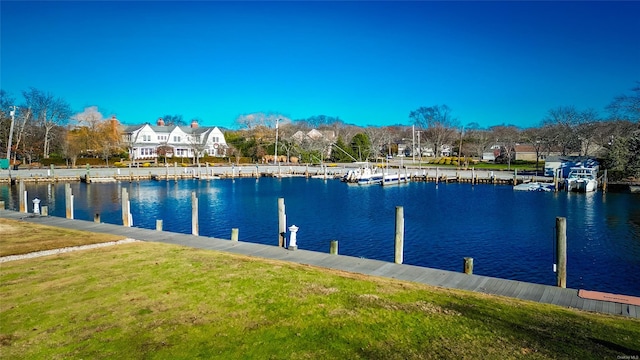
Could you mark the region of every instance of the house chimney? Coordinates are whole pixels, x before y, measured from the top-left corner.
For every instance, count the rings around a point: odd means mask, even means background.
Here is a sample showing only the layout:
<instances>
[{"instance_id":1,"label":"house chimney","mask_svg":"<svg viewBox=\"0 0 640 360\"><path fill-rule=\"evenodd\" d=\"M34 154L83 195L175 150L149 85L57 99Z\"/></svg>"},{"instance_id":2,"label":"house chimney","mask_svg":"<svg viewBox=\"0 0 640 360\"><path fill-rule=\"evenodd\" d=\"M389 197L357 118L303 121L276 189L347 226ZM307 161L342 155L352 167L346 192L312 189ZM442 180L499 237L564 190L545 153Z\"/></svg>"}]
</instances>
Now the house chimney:
<instances>
[{"instance_id":1,"label":"house chimney","mask_svg":"<svg viewBox=\"0 0 640 360\"><path fill-rule=\"evenodd\" d=\"M165 126L164 120L161 118L160 117L157 121L157 126Z\"/></svg>"},{"instance_id":2,"label":"house chimney","mask_svg":"<svg viewBox=\"0 0 640 360\"><path fill-rule=\"evenodd\" d=\"M190 127L193 128L198 128L198 121L195 119L194 118L191 122L191 123Z\"/></svg>"}]
</instances>

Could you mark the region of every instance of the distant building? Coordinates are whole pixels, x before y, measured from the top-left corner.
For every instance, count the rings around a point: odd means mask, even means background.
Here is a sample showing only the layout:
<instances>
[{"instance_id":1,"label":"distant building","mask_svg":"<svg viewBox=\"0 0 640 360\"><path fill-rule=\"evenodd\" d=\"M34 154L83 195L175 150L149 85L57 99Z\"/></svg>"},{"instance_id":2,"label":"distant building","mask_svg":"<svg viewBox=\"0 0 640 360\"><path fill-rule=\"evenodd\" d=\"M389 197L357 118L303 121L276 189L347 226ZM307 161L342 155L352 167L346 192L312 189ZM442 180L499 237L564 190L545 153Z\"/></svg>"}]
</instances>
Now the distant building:
<instances>
[{"instance_id":1,"label":"distant building","mask_svg":"<svg viewBox=\"0 0 640 360\"><path fill-rule=\"evenodd\" d=\"M498 144L494 144L483 152L482 157L482 161L486 161L493 162L499 157L501 153L502 145Z\"/></svg>"},{"instance_id":2,"label":"distant building","mask_svg":"<svg viewBox=\"0 0 640 360\"><path fill-rule=\"evenodd\" d=\"M196 156L225 156L227 145L223 134L218 127L200 127L195 119L190 126L165 126L164 121L161 117L154 126L149 124L126 126L123 132L123 140L128 146L131 159L155 159L159 156L192 158Z\"/></svg>"},{"instance_id":3,"label":"distant building","mask_svg":"<svg viewBox=\"0 0 640 360\"><path fill-rule=\"evenodd\" d=\"M594 159L589 157L575 156L547 156L545 160L544 175L552 177L557 169L561 169L561 177L565 178L568 176L571 167L577 167L581 166L590 167L599 167L598 162Z\"/></svg>"},{"instance_id":4,"label":"distant building","mask_svg":"<svg viewBox=\"0 0 640 360\"><path fill-rule=\"evenodd\" d=\"M451 145L444 144L446 145L440 145L440 156L443 157L448 157L452 155L452 149Z\"/></svg>"},{"instance_id":5,"label":"distant building","mask_svg":"<svg viewBox=\"0 0 640 360\"><path fill-rule=\"evenodd\" d=\"M335 132L331 130L319 130L313 129L305 133L302 131L298 131L291 136L292 140L293 140L299 144L305 143L306 142L319 143L323 145L322 155L326 158L331 156L332 150L332 146L328 146L334 143L336 139Z\"/></svg>"},{"instance_id":6,"label":"distant building","mask_svg":"<svg viewBox=\"0 0 640 360\"><path fill-rule=\"evenodd\" d=\"M541 152L539 160L534 145L526 144L517 144L514 148L515 157L514 158L515 160L528 161L533 161L542 160L545 158Z\"/></svg>"}]
</instances>

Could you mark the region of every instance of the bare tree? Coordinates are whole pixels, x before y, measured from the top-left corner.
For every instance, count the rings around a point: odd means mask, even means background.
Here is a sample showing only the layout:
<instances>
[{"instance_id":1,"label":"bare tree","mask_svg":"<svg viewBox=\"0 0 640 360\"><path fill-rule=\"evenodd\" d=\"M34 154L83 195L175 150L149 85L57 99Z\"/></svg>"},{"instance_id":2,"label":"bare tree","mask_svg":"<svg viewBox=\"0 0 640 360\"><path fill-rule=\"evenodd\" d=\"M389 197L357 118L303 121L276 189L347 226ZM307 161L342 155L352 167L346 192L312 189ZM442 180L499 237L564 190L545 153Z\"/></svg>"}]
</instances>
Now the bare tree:
<instances>
[{"instance_id":1,"label":"bare tree","mask_svg":"<svg viewBox=\"0 0 640 360\"><path fill-rule=\"evenodd\" d=\"M637 123L640 123L640 81L636 82L636 86L631 89L634 92L630 95L626 95L626 94L618 96L607 106L607 109L611 114L612 119L625 120Z\"/></svg>"},{"instance_id":2,"label":"bare tree","mask_svg":"<svg viewBox=\"0 0 640 360\"><path fill-rule=\"evenodd\" d=\"M555 145L559 147L562 155L567 155L571 152L579 149L580 145L579 138L576 130L581 118L580 112L574 106L569 106L565 107L560 107L549 110L547 115L543 121L543 126L550 127L555 134Z\"/></svg>"},{"instance_id":3,"label":"bare tree","mask_svg":"<svg viewBox=\"0 0 640 360\"><path fill-rule=\"evenodd\" d=\"M591 108L580 113L580 118L576 128L576 132L580 145L580 156L591 156L594 150L595 152L596 136L599 126L599 120L598 113Z\"/></svg>"},{"instance_id":4,"label":"bare tree","mask_svg":"<svg viewBox=\"0 0 640 360\"><path fill-rule=\"evenodd\" d=\"M235 121L242 128L250 130L261 126L263 127L275 129L276 121L281 125L283 125L292 122L288 117L278 113L258 113L244 114L237 117Z\"/></svg>"},{"instance_id":5,"label":"bare tree","mask_svg":"<svg viewBox=\"0 0 640 360\"><path fill-rule=\"evenodd\" d=\"M392 133L388 128L384 127L379 127L369 126L364 129L364 132L368 137L371 148L369 150L370 154L376 157L380 156L383 149L387 149L387 154L390 154L390 144L393 142Z\"/></svg>"},{"instance_id":6,"label":"bare tree","mask_svg":"<svg viewBox=\"0 0 640 360\"><path fill-rule=\"evenodd\" d=\"M162 118L166 126L185 126L187 125L185 121L183 120L183 116L181 115L164 115Z\"/></svg>"},{"instance_id":7,"label":"bare tree","mask_svg":"<svg viewBox=\"0 0 640 360\"><path fill-rule=\"evenodd\" d=\"M436 105L429 107L421 107L409 113L410 120L420 129L425 129L425 133L428 140L434 144L434 150L437 154L440 150L441 146L449 142L455 134L458 126L458 121L451 114L451 109L446 105Z\"/></svg>"},{"instance_id":8,"label":"bare tree","mask_svg":"<svg viewBox=\"0 0 640 360\"><path fill-rule=\"evenodd\" d=\"M521 138L528 143L533 146L536 153L536 171L539 166L539 161L543 154L546 144L544 140L544 131L540 128L530 128L524 130L521 134Z\"/></svg>"},{"instance_id":9,"label":"bare tree","mask_svg":"<svg viewBox=\"0 0 640 360\"><path fill-rule=\"evenodd\" d=\"M501 150L501 157L507 162L508 166L508 170L510 170L510 165L515 153L515 147L519 139L520 135L518 128L512 125L501 125L492 127L491 130L494 135L496 140L502 145Z\"/></svg>"},{"instance_id":10,"label":"bare tree","mask_svg":"<svg viewBox=\"0 0 640 360\"><path fill-rule=\"evenodd\" d=\"M494 136L492 136L490 131L480 128L478 123L471 123L466 125L465 133L464 142L470 146L473 151L474 155L482 159L483 153L491 143L495 141Z\"/></svg>"},{"instance_id":11,"label":"bare tree","mask_svg":"<svg viewBox=\"0 0 640 360\"><path fill-rule=\"evenodd\" d=\"M12 108L15 104L15 99L6 92L0 89L0 153L5 153L8 147L9 135L11 124L11 117L10 112Z\"/></svg>"},{"instance_id":12,"label":"bare tree","mask_svg":"<svg viewBox=\"0 0 640 360\"><path fill-rule=\"evenodd\" d=\"M38 124L44 129L43 140L43 158L49 158L50 145L52 130L55 126L62 125L67 122L71 114L71 109L68 103L62 99L55 97L49 93L45 93L35 88L31 88L27 91L23 91L23 95L27 105L31 109Z\"/></svg>"},{"instance_id":13,"label":"bare tree","mask_svg":"<svg viewBox=\"0 0 640 360\"><path fill-rule=\"evenodd\" d=\"M192 128L191 133L188 138L190 147L193 153L193 159L195 164L199 164L199 158L203 155L205 150L207 147L206 138L202 136L202 131L197 128Z\"/></svg>"},{"instance_id":14,"label":"bare tree","mask_svg":"<svg viewBox=\"0 0 640 360\"><path fill-rule=\"evenodd\" d=\"M32 113L30 108L21 107L18 112L18 116L16 120L15 129L15 138L16 138L14 147L16 151L13 152L13 163L15 164L17 160L17 154L20 147L21 143L26 136L28 131L25 130L29 129L32 121Z\"/></svg>"}]
</instances>

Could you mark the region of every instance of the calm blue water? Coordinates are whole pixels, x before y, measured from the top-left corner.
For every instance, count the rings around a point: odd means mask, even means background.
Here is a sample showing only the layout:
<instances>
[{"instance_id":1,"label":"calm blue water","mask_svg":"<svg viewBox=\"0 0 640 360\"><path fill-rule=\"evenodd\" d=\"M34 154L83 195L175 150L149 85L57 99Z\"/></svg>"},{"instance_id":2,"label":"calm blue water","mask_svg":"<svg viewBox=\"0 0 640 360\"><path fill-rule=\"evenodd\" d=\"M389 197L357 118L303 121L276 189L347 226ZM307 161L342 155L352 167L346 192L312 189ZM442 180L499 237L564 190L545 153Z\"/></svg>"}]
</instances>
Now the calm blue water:
<instances>
[{"instance_id":1,"label":"calm blue water","mask_svg":"<svg viewBox=\"0 0 640 360\"><path fill-rule=\"evenodd\" d=\"M453 184L413 183L384 188L379 186L359 187L332 180L293 178L277 179L276 178L218 180L209 182L185 181L96 184L72 184L75 201L75 219L93 220L93 213L100 213L103 222L121 224L120 187L126 187L130 195L134 226L155 229L155 219L163 219L165 231L191 233L191 192L196 191L199 201L200 235L229 239L231 228L238 227L240 241L277 245L277 198L285 198L287 224L299 226L298 245L301 249L328 252L331 239L338 240L341 254L393 262L394 256L395 206L403 206L405 217L405 263L462 272L464 257L474 257L474 273L478 274L552 285L556 282L553 267L555 217L567 217L568 257L567 287L640 296L640 196L631 194L601 194L518 192L508 186ZM64 217L64 184L27 185L30 208L32 199L37 196L49 209L50 215ZM10 209L17 209L16 187L1 185L0 195Z\"/></svg>"}]
</instances>

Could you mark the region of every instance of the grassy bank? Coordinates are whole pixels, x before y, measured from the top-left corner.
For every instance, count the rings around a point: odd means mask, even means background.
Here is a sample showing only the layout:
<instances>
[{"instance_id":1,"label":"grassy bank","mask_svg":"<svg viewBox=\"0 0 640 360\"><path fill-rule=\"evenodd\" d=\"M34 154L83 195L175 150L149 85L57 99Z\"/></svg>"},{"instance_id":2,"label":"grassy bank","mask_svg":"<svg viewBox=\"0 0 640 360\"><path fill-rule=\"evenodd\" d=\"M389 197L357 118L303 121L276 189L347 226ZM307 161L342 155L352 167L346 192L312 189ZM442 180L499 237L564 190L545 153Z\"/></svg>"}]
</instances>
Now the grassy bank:
<instances>
[{"instance_id":1,"label":"grassy bank","mask_svg":"<svg viewBox=\"0 0 640 360\"><path fill-rule=\"evenodd\" d=\"M5 359L130 358L189 359L196 358L359 359L524 358L538 359L612 358L640 353L640 322L632 319L587 313L546 305L474 293L447 290L411 283L365 276L281 262L162 244L134 243L110 247L5 263L0 267L0 355ZM18 227L27 231L31 223Z\"/></svg>"},{"instance_id":2,"label":"grassy bank","mask_svg":"<svg viewBox=\"0 0 640 360\"><path fill-rule=\"evenodd\" d=\"M56 249L65 247L92 244L120 240L125 238L117 235L89 233L73 230L56 228L3 219L0 220L0 256L17 255L36 251Z\"/></svg>"}]
</instances>

